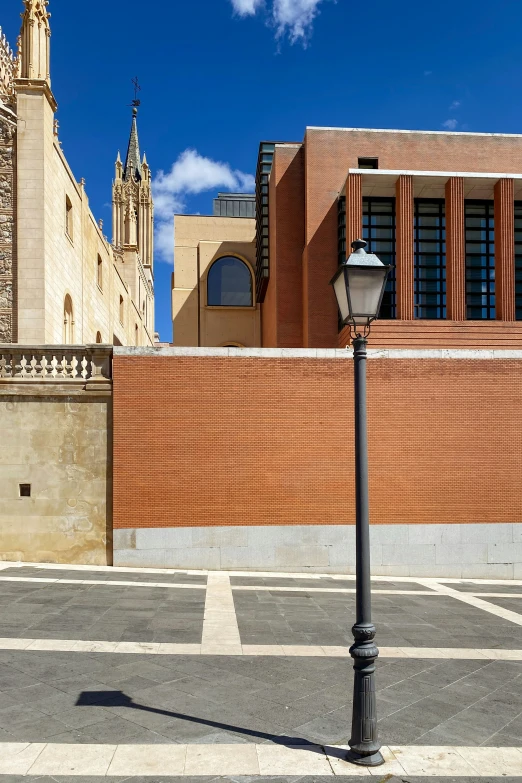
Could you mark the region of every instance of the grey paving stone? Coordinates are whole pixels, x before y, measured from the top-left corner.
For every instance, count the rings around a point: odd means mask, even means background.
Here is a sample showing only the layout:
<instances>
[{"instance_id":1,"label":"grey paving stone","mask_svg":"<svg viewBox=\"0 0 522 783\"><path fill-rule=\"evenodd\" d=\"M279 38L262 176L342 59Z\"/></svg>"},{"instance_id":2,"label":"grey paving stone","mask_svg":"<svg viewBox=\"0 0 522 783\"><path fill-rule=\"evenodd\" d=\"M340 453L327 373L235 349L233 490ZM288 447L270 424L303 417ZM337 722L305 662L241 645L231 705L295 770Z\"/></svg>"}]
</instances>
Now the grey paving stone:
<instances>
[{"instance_id":1,"label":"grey paving stone","mask_svg":"<svg viewBox=\"0 0 522 783\"><path fill-rule=\"evenodd\" d=\"M506 727L490 737L482 744L483 746L500 747L522 747L522 738L519 736L515 736L509 733L509 726Z\"/></svg>"},{"instance_id":2,"label":"grey paving stone","mask_svg":"<svg viewBox=\"0 0 522 783\"><path fill-rule=\"evenodd\" d=\"M428 732L411 740L415 744L430 744L476 746L486 743L489 738L503 729L509 722L509 718L490 712L485 708L478 708L475 704L448 720L441 723Z\"/></svg>"},{"instance_id":3,"label":"grey paving stone","mask_svg":"<svg viewBox=\"0 0 522 783\"><path fill-rule=\"evenodd\" d=\"M461 603L450 597L435 593L431 596L401 595L373 595L374 621L377 627L377 642L382 646L495 647L522 648L522 637L518 627L507 621ZM233 591L241 639L244 644L341 645L351 641L351 627L353 623L355 600L354 595L321 593L300 593L274 589L270 591ZM236 577L243 580L247 577Z\"/></svg>"},{"instance_id":4,"label":"grey paving stone","mask_svg":"<svg viewBox=\"0 0 522 783\"><path fill-rule=\"evenodd\" d=\"M200 643L206 591L155 587L139 588L130 596L128 586L109 586L49 584L3 582L0 606L0 624L4 636L23 636L31 638L51 638L120 641L178 641L182 643ZM96 578L93 574L87 575L83 571L83 578ZM197 583L184 579L185 584ZM120 575L110 575L114 581ZM148 600L149 604L137 604ZM63 571L64 576L72 572Z\"/></svg>"},{"instance_id":5,"label":"grey paving stone","mask_svg":"<svg viewBox=\"0 0 522 783\"><path fill-rule=\"evenodd\" d=\"M87 741L99 743L104 743L125 744L128 738L135 736L141 733L141 729L136 723L112 714L107 710L106 718L99 722L86 726L83 730L85 734L89 739Z\"/></svg>"},{"instance_id":6,"label":"grey paving stone","mask_svg":"<svg viewBox=\"0 0 522 783\"><path fill-rule=\"evenodd\" d=\"M13 730L21 741L86 742L158 742L346 742L351 726L352 661L343 658L236 656L156 656L50 652L0 651L0 740L13 739ZM522 663L507 661L379 659L377 665L378 710L382 743L446 744L495 745L522 744L520 721L522 710ZM78 618L102 632L178 634L191 633L203 609L204 591L177 591L184 596L174 599L166 588L140 588L141 606L129 600L128 591L113 587L94 589L79 596L82 585L51 593L19 583L3 606L14 629L13 597L22 609L16 635L30 623L45 639L47 626L57 631L79 627ZM377 627L380 645L457 646L473 642L474 646L522 646L522 628L504 621L492 628L491 615L445 596L377 596L376 606L383 620ZM343 594L297 594L287 591L235 591L241 632L266 644L282 638L286 643L327 644L342 637L351 642L354 597Z\"/></svg>"},{"instance_id":7,"label":"grey paving stone","mask_svg":"<svg viewBox=\"0 0 522 783\"><path fill-rule=\"evenodd\" d=\"M42 715L35 719L28 719L24 721L19 720L8 727L3 727L9 734L9 741L22 742L40 742L48 740L57 735L63 733L64 725L51 716Z\"/></svg>"}]
</instances>

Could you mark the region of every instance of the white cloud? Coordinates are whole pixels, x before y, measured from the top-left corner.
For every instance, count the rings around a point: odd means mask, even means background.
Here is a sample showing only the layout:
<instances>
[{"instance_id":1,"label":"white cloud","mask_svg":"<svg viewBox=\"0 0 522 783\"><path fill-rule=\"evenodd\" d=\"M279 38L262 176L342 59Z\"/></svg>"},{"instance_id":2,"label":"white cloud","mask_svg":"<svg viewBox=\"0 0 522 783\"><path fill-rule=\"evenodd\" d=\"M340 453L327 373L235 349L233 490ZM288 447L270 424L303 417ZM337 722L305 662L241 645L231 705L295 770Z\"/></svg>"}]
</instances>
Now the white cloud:
<instances>
[{"instance_id":1,"label":"white cloud","mask_svg":"<svg viewBox=\"0 0 522 783\"><path fill-rule=\"evenodd\" d=\"M450 111L458 108L461 106L461 102L460 100L456 100L452 102L449 108Z\"/></svg>"},{"instance_id":2,"label":"white cloud","mask_svg":"<svg viewBox=\"0 0 522 783\"><path fill-rule=\"evenodd\" d=\"M300 39L305 42L311 32L313 21L318 12L317 8L321 0L273 0L273 18L277 31L277 36L282 38L287 32L293 44Z\"/></svg>"},{"instance_id":3,"label":"white cloud","mask_svg":"<svg viewBox=\"0 0 522 783\"><path fill-rule=\"evenodd\" d=\"M318 7L322 0L272 0L271 7L269 11L270 23L276 28L276 37L280 38L288 34L291 44L301 40L305 45L311 33L313 22L318 12ZM261 0L231 0L234 10L241 16L253 15L266 4Z\"/></svg>"},{"instance_id":4,"label":"white cloud","mask_svg":"<svg viewBox=\"0 0 522 783\"><path fill-rule=\"evenodd\" d=\"M263 5L263 0L231 0L234 10L239 16L246 16L255 15L256 11Z\"/></svg>"},{"instance_id":5,"label":"white cloud","mask_svg":"<svg viewBox=\"0 0 522 783\"><path fill-rule=\"evenodd\" d=\"M442 126L448 130L454 130L456 129L458 125L458 121L455 119L449 119L442 123Z\"/></svg>"},{"instance_id":6,"label":"white cloud","mask_svg":"<svg viewBox=\"0 0 522 783\"><path fill-rule=\"evenodd\" d=\"M156 222L155 229L155 245L159 259L171 263L173 256L174 238L173 215L184 211L186 207L186 196L199 194L213 189L222 188L229 191L244 192L253 192L255 184L254 177L239 170L232 169L228 163L219 162L203 156L193 149L186 149L173 164L169 172L159 171L153 181L153 192Z\"/></svg>"}]
</instances>

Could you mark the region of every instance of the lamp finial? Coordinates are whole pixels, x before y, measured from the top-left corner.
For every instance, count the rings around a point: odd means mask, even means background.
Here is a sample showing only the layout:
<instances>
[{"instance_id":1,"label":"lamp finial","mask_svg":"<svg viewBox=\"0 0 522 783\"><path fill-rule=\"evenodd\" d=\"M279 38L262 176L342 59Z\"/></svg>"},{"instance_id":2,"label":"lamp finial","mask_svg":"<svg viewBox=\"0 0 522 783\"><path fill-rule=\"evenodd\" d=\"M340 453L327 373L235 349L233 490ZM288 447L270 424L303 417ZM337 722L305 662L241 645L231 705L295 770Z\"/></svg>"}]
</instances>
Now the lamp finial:
<instances>
[{"instance_id":1,"label":"lamp finial","mask_svg":"<svg viewBox=\"0 0 522 783\"><path fill-rule=\"evenodd\" d=\"M355 239L351 244L351 246L354 252L359 252L362 250L365 253L364 249L367 245L366 241L362 239Z\"/></svg>"}]
</instances>

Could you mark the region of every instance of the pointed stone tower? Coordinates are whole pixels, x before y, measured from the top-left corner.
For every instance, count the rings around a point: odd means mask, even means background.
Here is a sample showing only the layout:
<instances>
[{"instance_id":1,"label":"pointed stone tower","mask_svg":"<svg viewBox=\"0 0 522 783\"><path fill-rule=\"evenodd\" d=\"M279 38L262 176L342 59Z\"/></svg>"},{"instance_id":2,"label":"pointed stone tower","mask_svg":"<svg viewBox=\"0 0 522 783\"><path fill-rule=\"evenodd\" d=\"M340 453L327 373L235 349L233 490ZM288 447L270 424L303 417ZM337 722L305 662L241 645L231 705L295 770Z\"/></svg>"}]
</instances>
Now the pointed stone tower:
<instances>
[{"instance_id":1,"label":"pointed stone tower","mask_svg":"<svg viewBox=\"0 0 522 783\"><path fill-rule=\"evenodd\" d=\"M17 272L19 281L31 279L31 292L17 290L17 330L18 342L28 344L47 341L51 329L45 280L49 277L46 264L49 242L49 225L46 230L46 204L54 203L51 165L54 155L54 116L58 105L51 90L50 71L50 15L47 10L48 0L23 0L25 8L18 42L19 50L14 86L18 124L16 149L17 191L31 194L31 200L18 199L17 214Z\"/></svg>"},{"instance_id":2,"label":"pointed stone tower","mask_svg":"<svg viewBox=\"0 0 522 783\"><path fill-rule=\"evenodd\" d=\"M51 34L49 22L50 15L47 11L49 0L24 0L25 11L22 15L21 48L22 55L20 77L25 79L46 81L50 88L50 38Z\"/></svg>"},{"instance_id":3,"label":"pointed stone tower","mask_svg":"<svg viewBox=\"0 0 522 783\"><path fill-rule=\"evenodd\" d=\"M113 211L113 245L121 254L123 268L122 275L130 287L134 301L139 302L142 315L148 325L153 325L153 205L151 185L151 173L145 157L141 158L138 135L137 118L139 101L135 100L133 104L131 128L126 157L123 165L119 152L116 160L112 199Z\"/></svg>"},{"instance_id":4,"label":"pointed stone tower","mask_svg":"<svg viewBox=\"0 0 522 783\"><path fill-rule=\"evenodd\" d=\"M132 124L125 164L123 166L119 152L115 166L115 179L113 185L113 244L127 252L137 252L141 262L148 274L149 280L153 280L153 205L151 187L151 173L145 156L141 160L137 126L137 108L133 107Z\"/></svg>"}]
</instances>

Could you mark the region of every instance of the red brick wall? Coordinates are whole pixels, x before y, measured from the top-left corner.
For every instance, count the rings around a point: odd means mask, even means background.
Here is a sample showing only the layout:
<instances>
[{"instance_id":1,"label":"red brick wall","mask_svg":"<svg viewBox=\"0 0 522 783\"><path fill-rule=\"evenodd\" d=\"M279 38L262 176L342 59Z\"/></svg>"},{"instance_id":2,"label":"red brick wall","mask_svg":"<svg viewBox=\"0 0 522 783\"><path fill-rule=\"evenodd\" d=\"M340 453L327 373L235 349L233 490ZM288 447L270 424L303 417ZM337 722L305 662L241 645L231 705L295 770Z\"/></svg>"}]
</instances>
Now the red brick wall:
<instances>
[{"instance_id":1,"label":"red brick wall","mask_svg":"<svg viewBox=\"0 0 522 783\"><path fill-rule=\"evenodd\" d=\"M410 321L388 320L378 320L372 325L370 343L371 348L452 348L511 349L522 350L522 322L505 322L489 320L477 321L457 321L419 319ZM343 348L350 343L349 329L345 328L338 334L338 347Z\"/></svg>"},{"instance_id":2,"label":"red brick wall","mask_svg":"<svg viewBox=\"0 0 522 783\"><path fill-rule=\"evenodd\" d=\"M303 337L302 256L304 244L304 153L302 147L296 146L276 147L269 186L270 210L270 257L278 261L271 266L269 283L262 309L263 347L303 347Z\"/></svg>"},{"instance_id":3,"label":"red brick wall","mask_svg":"<svg viewBox=\"0 0 522 783\"><path fill-rule=\"evenodd\" d=\"M294 210L303 209L305 218L305 248L303 259L303 345L309 347L334 347L337 343L337 310L333 293L327 285L337 266L337 220L336 199L345 183L349 168L358 168L358 157L379 157L379 169L507 173L520 171L522 167L522 137L515 137L463 135L432 133L371 132L366 130L353 131L308 128L306 132L304 144L305 156L305 183L306 205L300 208L297 199ZM271 255L271 265L280 267L284 262ZM353 237L347 236L348 247Z\"/></svg>"},{"instance_id":4,"label":"red brick wall","mask_svg":"<svg viewBox=\"0 0 522 783\"><path fill-rule=\"evenodd\" d=\"M114 524L115 528L230 525L350 524L354 522L352 361L347 359L178 357L114 356ZM368 384L371 513L372 523L457 523L521 521L520 462L522 454L522 362L498 360L381 360L370 360Z\"/></svg>"}]
</instances>

